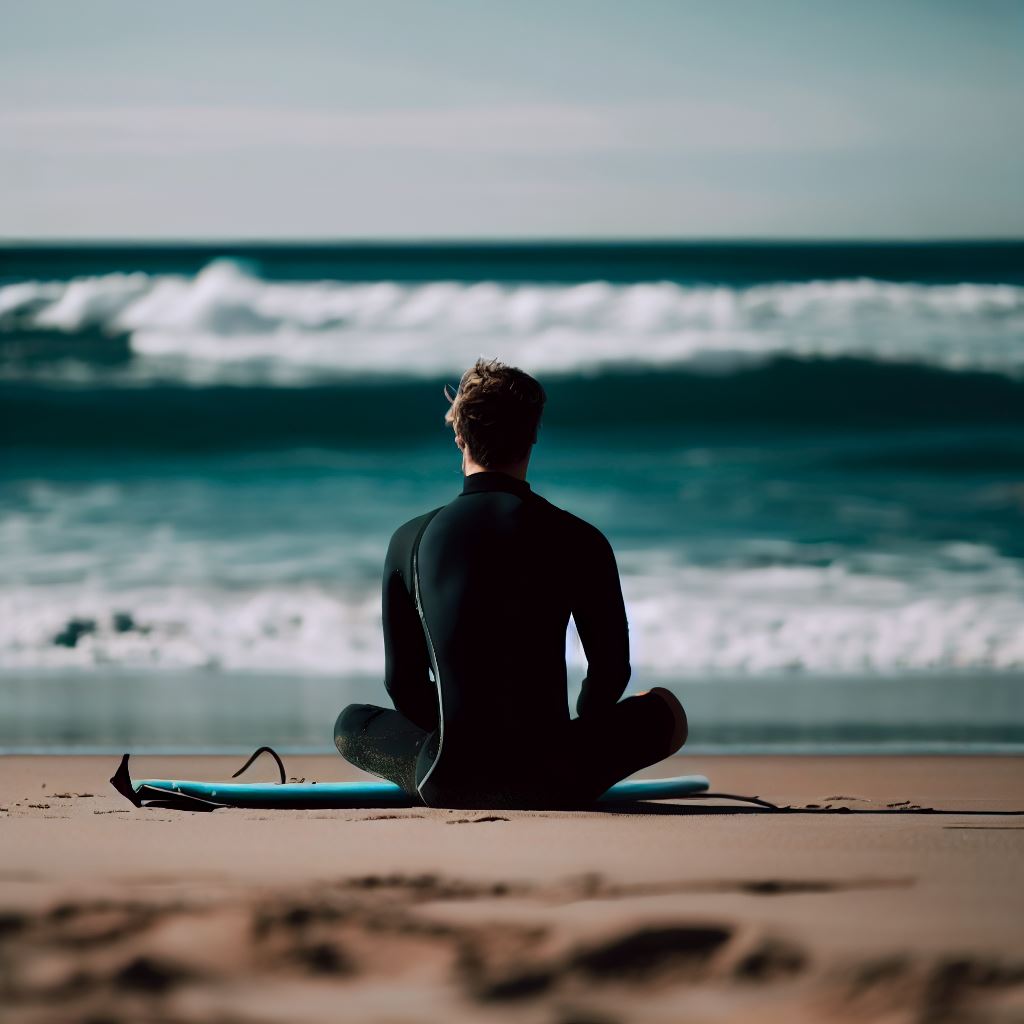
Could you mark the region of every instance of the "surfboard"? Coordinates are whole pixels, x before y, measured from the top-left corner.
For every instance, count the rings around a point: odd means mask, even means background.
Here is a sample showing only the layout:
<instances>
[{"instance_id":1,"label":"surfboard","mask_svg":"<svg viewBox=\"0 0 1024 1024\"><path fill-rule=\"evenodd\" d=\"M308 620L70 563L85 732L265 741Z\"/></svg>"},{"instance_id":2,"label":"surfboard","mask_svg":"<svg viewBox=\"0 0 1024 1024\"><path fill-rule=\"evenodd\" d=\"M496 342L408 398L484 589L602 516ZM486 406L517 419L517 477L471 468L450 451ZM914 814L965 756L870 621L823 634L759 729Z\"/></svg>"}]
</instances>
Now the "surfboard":
<instances>
[{"instance_id":1,"label":"surfboard","mask_svg":"<svg viewBox=\"0 0 1024 1024\"><path fill-rule=\"evenodd\" d=\"M422 804L396 785L385 781L348 782L238 783L166 779L131 780L126 754L111 782L118 791L137 806L159 806L195 810L212 810L223 807L278 809L340 809L414 807ZM616 784L598 799L597 804L627 803L636 801L677 799L705 792L709 787L709 780L700 774L665 778L627 780Z\"/></svg>"}]
</instances>

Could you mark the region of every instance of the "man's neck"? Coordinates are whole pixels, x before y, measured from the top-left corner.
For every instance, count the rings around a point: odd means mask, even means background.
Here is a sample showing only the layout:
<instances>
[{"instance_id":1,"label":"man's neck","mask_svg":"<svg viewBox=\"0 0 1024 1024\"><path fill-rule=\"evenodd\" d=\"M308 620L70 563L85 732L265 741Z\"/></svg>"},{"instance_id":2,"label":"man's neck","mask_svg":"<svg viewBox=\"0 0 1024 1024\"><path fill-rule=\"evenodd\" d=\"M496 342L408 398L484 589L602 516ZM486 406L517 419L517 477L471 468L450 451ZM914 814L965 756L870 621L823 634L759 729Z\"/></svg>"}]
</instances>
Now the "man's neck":
<instances>
[{"instance_id":1,"label":"man's neck","mask_svg":"<svg viewBox=\"0 0 1024 1024\"><path fill-rule=\"evenodd\" d=\"M529 457L516 463L486 467L480 465L464 453L463 460L463 473L466 477L483 472L500 472L521 480L526 480Z\"/></svg>"}]
</instances>

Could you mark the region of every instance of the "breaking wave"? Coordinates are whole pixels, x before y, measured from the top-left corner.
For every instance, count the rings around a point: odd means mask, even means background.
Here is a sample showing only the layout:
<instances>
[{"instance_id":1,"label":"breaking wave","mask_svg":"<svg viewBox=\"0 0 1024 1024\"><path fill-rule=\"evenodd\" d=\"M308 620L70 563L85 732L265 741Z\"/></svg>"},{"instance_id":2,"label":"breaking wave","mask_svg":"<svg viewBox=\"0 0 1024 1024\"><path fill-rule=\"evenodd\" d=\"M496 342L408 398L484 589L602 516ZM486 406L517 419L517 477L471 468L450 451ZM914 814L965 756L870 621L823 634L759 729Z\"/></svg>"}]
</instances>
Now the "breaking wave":
<instances>
[{"instance_id":1,"label":"breaking wave","mask_svg":"<svg viewBox=\"0 0 1024 1024\"><path fill-rule=\"evenodd\" d=\"M925 558L874 554L872 567L837 558L829 565L807 564L793 545L771 564L703 565L674 563L670 554L652 549L621 552L620 561L636 673L693 679L713 675L769 675L783 673L872 676L931 670L1006 671L1024 669L1024 574L1019 563L983 545L952 543ZM79 586L9 587L0 590L0 669L131 667L379 676L384 666L377 581L362 588L339 589L311 583L238 590L177 585L105 590ZM566 658L578 679L586 663L575 630L570 628Z\"/></svg>"},{"instance_id":2,"label":"breaking wave","mask_svg":"<svg viewBox=\"0 0 1024 1024\"><path fill-rule=\"evenodd\" d=\"M457 375L480 354L495 355L539 374L587 375L618 368L683 368L723 372L776 358L823 359L847 358L1019 376L1024 368L1024 287L1010 284L927 284L887 282L868 278L736 286L686 285L666 281L632 284L593 282L568 285L432 282L427 283L275 282L263 280L237 261L215 260L194 276L118 273L60 281L29 281L0 286L0 378L87 384L100 382L300 386L334 380L399 375L414 378Z\"/></svg>"}]
</instances>

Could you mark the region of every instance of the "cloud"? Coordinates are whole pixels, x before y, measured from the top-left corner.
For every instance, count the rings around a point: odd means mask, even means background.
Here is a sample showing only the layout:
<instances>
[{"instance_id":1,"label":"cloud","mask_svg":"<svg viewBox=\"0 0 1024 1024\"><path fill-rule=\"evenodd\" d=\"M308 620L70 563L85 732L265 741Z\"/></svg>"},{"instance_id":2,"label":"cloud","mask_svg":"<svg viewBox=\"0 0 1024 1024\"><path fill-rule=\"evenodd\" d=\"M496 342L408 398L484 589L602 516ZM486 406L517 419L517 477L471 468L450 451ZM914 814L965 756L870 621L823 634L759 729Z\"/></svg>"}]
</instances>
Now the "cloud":
<instances>
[{"instance_id":1,"label":"cloud","mask_svg":"<svg viewBox=\"0 0 1024 1024\"><path fill-rule=\"evenodd\" d=\"M242 108L206 106L0 112L0 135L8 148L34 152L189 153L286 146L343 149L394 149L457 150L477 152L539 150L547 152L605 148L615 142L601 116L585 108L546 106L462 111L458 110L390 111L375 113L278 108Z\"/></svg>"},{"instance_id":2,"label":"cloud","mask_svg":"<svg viewBox=\"0 0 1024 1024\"><path fill-rule=\"evenodd\" d=\"M871 125L855 113L813 98L790 96L743 104L701 99L598 106L551 104L468 109L434 109L364 112L266 107L168 106L79 109L0 110L0 148L22 155L125 154L175 155L286 147L338 150L398 150L463 153L508 153L543 156L570 153L635 152L659 153L816 151L852 148L864 143L871 135Z\"/></svg>"}]
</instances>

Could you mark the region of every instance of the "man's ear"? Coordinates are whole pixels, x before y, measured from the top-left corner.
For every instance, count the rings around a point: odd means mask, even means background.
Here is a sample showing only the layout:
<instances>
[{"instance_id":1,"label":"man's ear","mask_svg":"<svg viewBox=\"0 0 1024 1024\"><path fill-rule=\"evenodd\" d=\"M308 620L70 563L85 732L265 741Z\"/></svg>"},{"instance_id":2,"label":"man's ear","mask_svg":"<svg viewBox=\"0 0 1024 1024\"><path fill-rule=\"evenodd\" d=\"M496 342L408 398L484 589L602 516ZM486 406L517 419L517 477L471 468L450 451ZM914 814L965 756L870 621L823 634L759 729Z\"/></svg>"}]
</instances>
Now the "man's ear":
<instances>
[{"instance_id":1,"label":"man's ear","mask_svg":"<svg viewBox=\"0 0 1024 1024\"><path fill-rule=\"evenodd\" d=\"M457 446L460 450L464 450L465 446L464 440L460 434L456 433L455 436L455 442Z\"/></svg>"}]
</instances>

